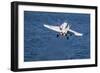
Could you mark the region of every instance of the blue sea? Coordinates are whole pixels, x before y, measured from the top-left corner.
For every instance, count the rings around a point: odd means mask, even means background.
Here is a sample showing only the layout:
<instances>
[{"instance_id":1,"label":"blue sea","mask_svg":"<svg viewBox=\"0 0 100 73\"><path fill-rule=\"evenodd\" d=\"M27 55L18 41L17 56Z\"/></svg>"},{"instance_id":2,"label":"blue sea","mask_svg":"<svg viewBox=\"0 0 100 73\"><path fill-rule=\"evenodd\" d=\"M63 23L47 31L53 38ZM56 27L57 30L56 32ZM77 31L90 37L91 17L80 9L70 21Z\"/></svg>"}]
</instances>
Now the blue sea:
<instances>
[{"instance_id":1,"label":"blue sea","mask_svg":"<svg viewBox=\"0 0 100 73\"><path fill-rule=\"evenodd\" d=\"M67 60L82 59L86 59L90 58L90 14L74 13L64 13L50 12L46 12L30 11L24 11L24 60L25 62L36 61L42 61L59 60ZM58 33L49 29L44 27L43 24L54 25L61 25L61 24L66 21L71 25L71 29L78 32L83 33L83 36L79 37L78 37L74 35L70 36L68 40L66 37L56 37Z\"/></svg>"}]
</instances>

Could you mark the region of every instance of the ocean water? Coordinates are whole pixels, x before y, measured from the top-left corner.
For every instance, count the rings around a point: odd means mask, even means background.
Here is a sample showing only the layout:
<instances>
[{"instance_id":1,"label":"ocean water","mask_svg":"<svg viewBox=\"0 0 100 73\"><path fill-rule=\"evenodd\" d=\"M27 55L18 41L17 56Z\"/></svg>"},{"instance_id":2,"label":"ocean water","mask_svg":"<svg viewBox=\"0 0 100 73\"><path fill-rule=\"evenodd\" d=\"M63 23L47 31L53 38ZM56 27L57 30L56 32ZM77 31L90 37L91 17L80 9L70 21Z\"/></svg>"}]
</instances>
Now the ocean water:
<instances>
[{"instance_id":1,"label":"ocean water","mask_svg":"<svg viewBox=\"0 0 100 73\"><path fill-rule=\"evenodd\" d=\"M64 13L48 12L40 12L28 11L24 11L24 61L26 62L35 61L39 61L62 60L67 60L82 59L86 59L90 58L90 15L88 14L72 13ZM49 29L44 27L43 24L54 25L61 25L61 24L66 21L71 25L71 29L78 32L83 33L83 35L82 37L78 37L74 35L70 36L68 40L66 37L59 37L57 38L56 36L58 33L54 31L50 30Z\"/></svg>"}]
</instances>

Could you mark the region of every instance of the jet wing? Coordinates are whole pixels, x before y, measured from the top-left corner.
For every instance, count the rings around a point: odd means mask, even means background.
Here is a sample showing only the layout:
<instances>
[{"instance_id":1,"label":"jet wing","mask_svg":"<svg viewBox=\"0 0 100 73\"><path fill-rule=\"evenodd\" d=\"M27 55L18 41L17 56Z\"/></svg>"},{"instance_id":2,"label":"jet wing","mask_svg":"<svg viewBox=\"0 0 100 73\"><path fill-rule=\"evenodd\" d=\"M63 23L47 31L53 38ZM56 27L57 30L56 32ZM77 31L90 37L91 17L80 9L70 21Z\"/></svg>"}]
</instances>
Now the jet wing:
<instances>
[{"instance_id":1,"label":"jet wing","mask_svg":"<svg viewBox=\"0 0 100 73\"><path fill-rule=\"evenodd\" d=\"M77 36L82 36L83 34L70 29L68 30L73 33Z\"/></svg>"},{"instance_id":2,"label":"jet wing","mask_svg":"<svg viewBox=\"0 0 100 73\"><path fill-rule=\"evenodd\" d=\"M45 27L52 30L57 32L61 32L59 26L55 26L49 25L44 24L44 28Z\"/></svg>"}]
</instances>

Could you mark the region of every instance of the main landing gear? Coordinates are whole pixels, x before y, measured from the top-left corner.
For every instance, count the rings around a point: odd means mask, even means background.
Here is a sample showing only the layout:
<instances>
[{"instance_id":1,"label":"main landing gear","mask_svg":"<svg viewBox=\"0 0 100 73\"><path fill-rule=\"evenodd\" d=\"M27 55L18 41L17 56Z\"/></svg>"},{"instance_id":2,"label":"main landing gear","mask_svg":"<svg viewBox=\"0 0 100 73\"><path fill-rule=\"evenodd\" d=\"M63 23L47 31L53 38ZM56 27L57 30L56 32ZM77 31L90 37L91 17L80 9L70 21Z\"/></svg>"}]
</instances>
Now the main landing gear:
<instances>
[{"instance_id":1,"label":"main landing gear","mask_svg":"<svg viewBox=\"0 0 100 73\"><path fill-rule=\"evenodd\" d=\"M72 37L72 33L68 32L66 33L68 34L65 34L61 33L56 35L57 38L61 36L60 35L63 37L67 36L66 37L68 40L71 35Z\"/></svg>"},{"instance_id":2,"label":"main landing gear","mask_svg":"<svg viewBox=\"0 0 100 73\"><path fill-rule=\"evenodd\" d=\"M58 33L56 37L59 37L59 35Z\"/></svg>"}]
</instances>

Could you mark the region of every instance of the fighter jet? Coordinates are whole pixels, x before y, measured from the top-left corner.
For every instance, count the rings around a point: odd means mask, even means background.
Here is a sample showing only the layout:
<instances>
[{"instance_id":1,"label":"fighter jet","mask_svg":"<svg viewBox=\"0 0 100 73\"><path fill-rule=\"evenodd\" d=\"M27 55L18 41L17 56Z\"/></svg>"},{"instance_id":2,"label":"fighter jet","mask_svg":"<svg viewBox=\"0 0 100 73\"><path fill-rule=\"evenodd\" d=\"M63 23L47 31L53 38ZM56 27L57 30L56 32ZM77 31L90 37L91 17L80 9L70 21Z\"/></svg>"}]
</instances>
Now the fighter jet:
<instances>
[{"instance_id":1,"label":"fighter jet","mask_svg":"<svg viewBox=\"0 0 100 73\"><path fill-rule=\"evenodd\" d=\"M68 37L69 34L71 35L73 35L69 33L73 33L75 36L83 36L83 34L75 31L69 28L72 27L67 23L65 22L59 26L56 26L44 24L44 28L45 27L49 29L59 33L58 35L57 33L57 37L62 36L67 36L67 39L69 39L69 35Z\"/></svg>"}]
</instances>

